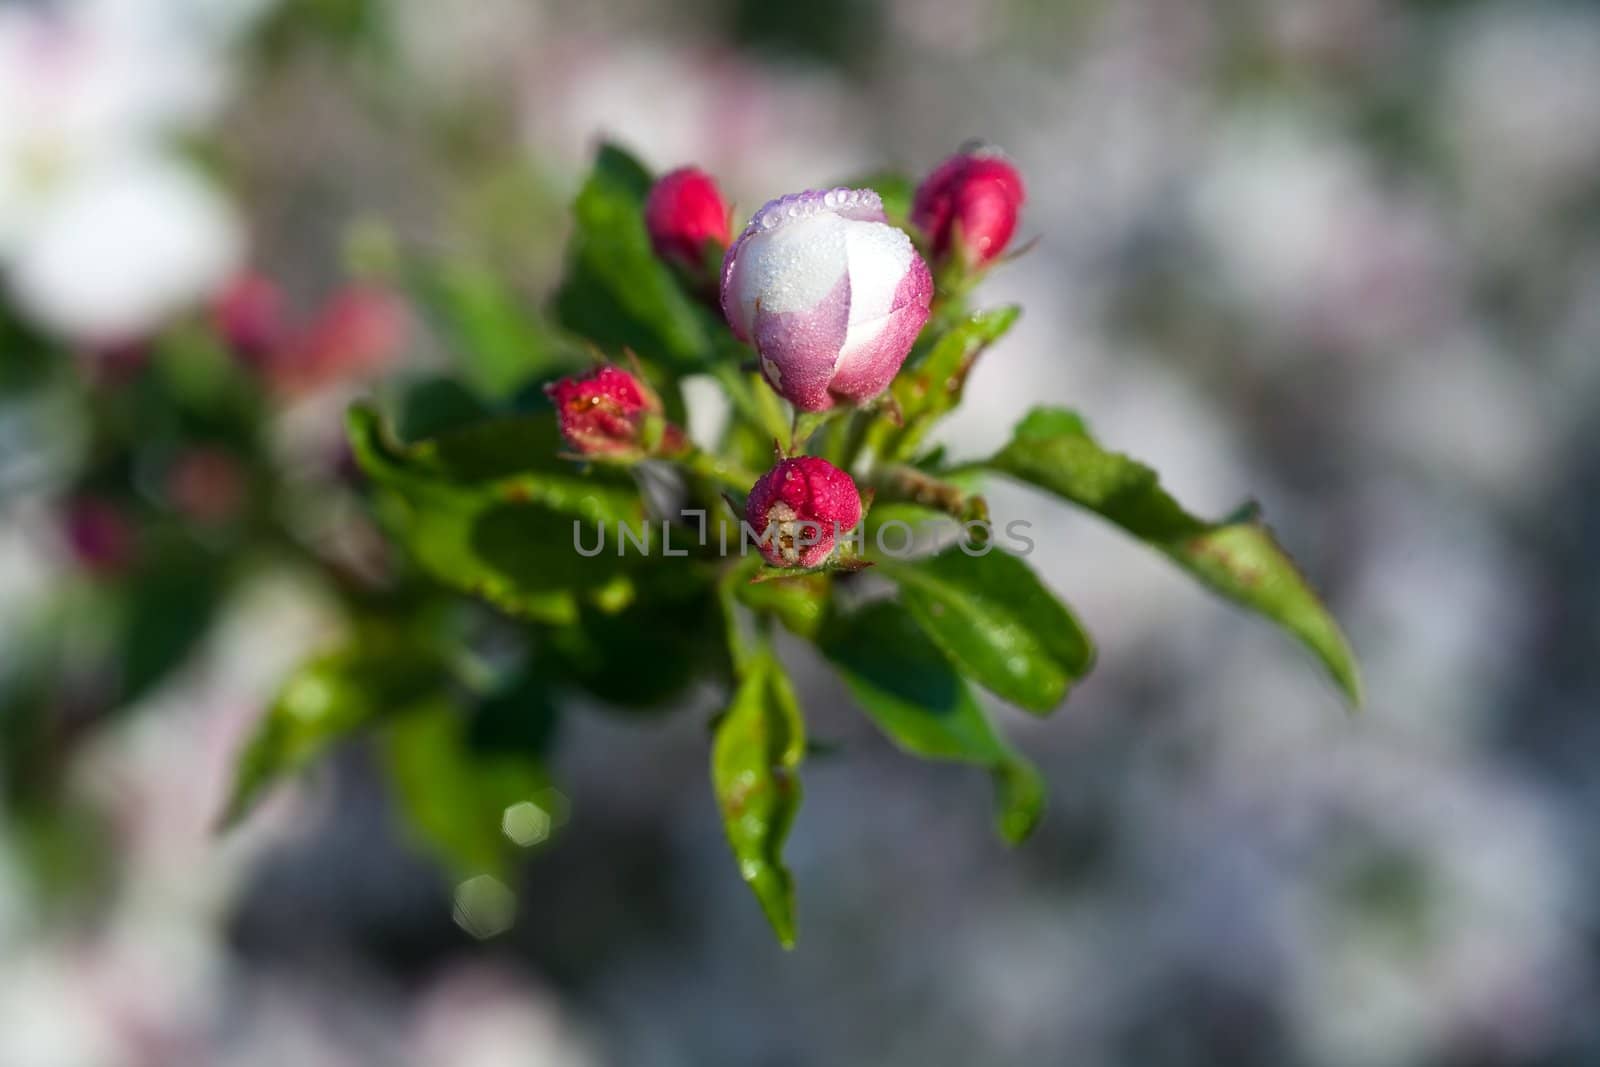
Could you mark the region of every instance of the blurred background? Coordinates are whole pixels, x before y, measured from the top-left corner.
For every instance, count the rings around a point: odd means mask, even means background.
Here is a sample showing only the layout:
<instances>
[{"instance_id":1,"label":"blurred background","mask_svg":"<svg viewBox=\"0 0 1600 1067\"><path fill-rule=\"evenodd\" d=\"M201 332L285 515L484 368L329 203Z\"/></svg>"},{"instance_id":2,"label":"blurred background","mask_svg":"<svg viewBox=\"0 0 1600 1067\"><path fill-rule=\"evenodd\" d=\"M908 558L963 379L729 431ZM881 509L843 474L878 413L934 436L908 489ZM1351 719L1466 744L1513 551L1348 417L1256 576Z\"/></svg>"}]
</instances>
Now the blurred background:
<instances>
[{"instance_id":1,"label":"blurred background","mask_svg":"<svg viewBox=\"0 0 1600 1067\"><path fill-rule=\"evenodd\" d=\"M772 1065L1571 1065L1600 1063L1600 777L1600 444L1600 8L1588 3L1445 0L816 0L689 0L665 6L616 0L80 0L0 0L0 779L0 1067ZM369 751L353 744L226 837L212 834L239 745L288 669L337 627L329 588L388 552L349 494L339 413L380 378L450 364L450 343L372 269L395 243L430 250L460 284L489 269L535 304L557 279L571 198L601 136L616 138L659 170L694 162L715 174L744 216L772 196L892 166L920 175L972 136L1005 146L1030 183L1022 233L1038 246L987 280L980 303L1022 302L1024 321L982 364L943 438L957 456L992 450L1035 402L1082 409L1103 441L1148 460L1193 510L1219 515L1253 495L1347 628L1366 668L1367 709L1352 718L1293 646L1092 519L998 488L993 512L1036 523L1036 564L1100 640L1099 667L1051 720L997 712L1053 789L1040 832L1015 852L993 840L983 775L904 758L870 727L807 649L791 649L813 732L840 747L806 765L807 798L788 849L800 889L800 949L783 953L733 870L707 782L705 727L716 693L652 719L586 706L563 720L545 843L518 869L516 915L476 922L447 875L406 836ZM183 370L220 336L245 369L227 380Z\"/></svg>"}]
</instances>

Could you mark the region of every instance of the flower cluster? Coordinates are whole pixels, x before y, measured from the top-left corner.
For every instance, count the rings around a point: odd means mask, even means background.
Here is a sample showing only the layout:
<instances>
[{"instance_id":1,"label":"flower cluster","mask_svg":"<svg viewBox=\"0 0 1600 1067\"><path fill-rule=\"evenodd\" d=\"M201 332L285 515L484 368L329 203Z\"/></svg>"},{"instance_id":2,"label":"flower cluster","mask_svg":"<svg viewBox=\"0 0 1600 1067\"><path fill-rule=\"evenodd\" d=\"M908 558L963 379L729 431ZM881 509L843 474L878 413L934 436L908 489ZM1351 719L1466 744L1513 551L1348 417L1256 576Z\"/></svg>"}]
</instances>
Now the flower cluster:
<instances>
[{"instance_id":1,"label":"flower cluster","mask_svg":"<svg viewBox=\"0 0 1600 1067\"><path fill-rule=\"evenodd\" d=\"M655 254L691 279L701 280L708 263L721 258L719 307L735 337L754 348L762 378L800 414L867 406L881 397L904 365L931 314L936 288L929 262L971 276L993 264L1011 240L1024 199L1023 181L1011 162L991 148L958 151L933 170L915 192L909 231L891 223L881 196L872 189L837 188L805 191L776 198L757 211L730 246L729 207L713 178L693 166L673 170L655 181L643 209L646 228ZM850 475L819 457L785 458L750 488L747 515L758 533L775 524L780 533L762 550L776 566L814 568L830 560L836 547L835 531L859 523L861 498ZM579 455L594 457L639 456L649 451L642 438L646 415L661 415L659 400L634 375L608 365L585 377L565 379L548 387L567 445ZM673 450L682 450L683 434L673 426L665 437Z\"/></svg>"},{"instance_id":2,"label":"flower cluster","mask_svg":"<svg viewBox=\"0 0 1600 1067\"><path fill-rule=\"evenodd\" d=\"M480 717L510 738L536 734L529 779L493 796L508 818L536 804L547 727L520 722L528 709L569 688L623 707L668 707L703 680L727 695L711 731L711 782L737 864L783 944L795 942L794 890L781 850L802 798L799 771L808 751L805 716L774 639L779 626L814 648L880 729L908 752L981 766L996 783L996 829L1008 843L1026 838L1043 811L1044 781L987 718L974 689L1042 716L1060 707L1097 658L1091 633L1032 567L1025 521L993 522L983 480L994 474L1096 514L1161 552L1216 592L1275 622L1313 651L1352 700L1360 699L1356 665L1335 621L1253 511L1216 523L1184 511L1143 463L1100 447L1075 411L1044 406L1025 414L998 452L952 464L929 435L956 408L984 351L1008 332L1021 309L975 307L976 283L1010 256L1026 191L1014 166L992 148L963 149L915 184L895 178L793 193L768 201L740 225L713 176L688 166L657 177L620 147L604 144L578 197L565 271L551 306L563 336L542 335L494 285L467 271L459 339L474 371L469 383L423 382L391 409L360 403L348 413L349 444L389 531L416 567L395 571L489 603L514 621L487 656L489 635L396 631L393 652L366 649L399 684L421 674L421 698L450 725L419 735L430 750ZM239 353L279 350L276 300L269 290L244 282L225 309L226 333ZM280 742L270 721L247 750L230 816L247 811ZM114 525L85 512L75 528L77 552L109 568L123 549ZM328 689L320 660L284 689L278 724L297 720L300 697ZM467 688L449 667L464 655L512 665ZM362 693L377 670L362 667L346 688ZM430 619L438 590L411 593ZM601 361L581 374L570 370L583 349ZM522 356L550 336L549 355Z\"/></svg>"},{"instance_id":3,"label":"flower cluster","mask_svg":"<svg viewBox=\"0 0 1600 1067\"><path fill-rule=\"evenodd\" d=\"M221 109L227 43L247 27L243 11L216 12L209 20L162 19L160 32L152 31L115 0L87 0L69 5L0 4L0 275L16 308L34 325L69 342L107 348L138 341L222 283L241 257L243 239L235 210L213 183L171 146L197 131Z\"/></svg>"}]
</instances>

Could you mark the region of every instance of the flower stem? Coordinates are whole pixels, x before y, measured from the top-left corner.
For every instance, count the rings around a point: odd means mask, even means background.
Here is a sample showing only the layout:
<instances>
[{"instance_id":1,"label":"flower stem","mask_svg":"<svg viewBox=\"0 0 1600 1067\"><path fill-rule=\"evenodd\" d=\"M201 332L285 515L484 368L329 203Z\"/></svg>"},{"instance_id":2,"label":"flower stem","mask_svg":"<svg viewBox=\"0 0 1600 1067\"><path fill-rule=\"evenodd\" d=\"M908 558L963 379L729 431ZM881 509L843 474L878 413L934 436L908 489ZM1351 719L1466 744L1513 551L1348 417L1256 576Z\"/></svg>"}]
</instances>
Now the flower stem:
<instances>
[{"instance_id":1,"label":"flower stem","mask_svg":"<svg viewBox=\"0 0 1600 1067\"><path fill-rule=\"evenodd\" d=\"M975 522L986 526L989 521L989 512L986 498L911 467L902 465L891 468L880 483L885 499L905 501L944 512L963 524Z\"/></svg>"},{"instance_id":2,"label":"flower stem","mask_svg":"<svg viewBox=\"0 0 1600 1067\"><path fill-rule=\"evenodd\" d=\"M711 374L724 386L737 413L774 440L781 440L789 427L775 395L754 375L747 374L731 361L716 361L711 364Z\"/></svg>"},{"instance_id":3,"label":"flower stem","mask_svg":"<svg viewBox=\"0 0 1600 1067\"><path fill-rule=\"evenodd\" d=\"M790 454L799 454L816 433L848 410L837 406L820 412L796 411L792 427L789 450Z\"/></svg>"}]
</instances>

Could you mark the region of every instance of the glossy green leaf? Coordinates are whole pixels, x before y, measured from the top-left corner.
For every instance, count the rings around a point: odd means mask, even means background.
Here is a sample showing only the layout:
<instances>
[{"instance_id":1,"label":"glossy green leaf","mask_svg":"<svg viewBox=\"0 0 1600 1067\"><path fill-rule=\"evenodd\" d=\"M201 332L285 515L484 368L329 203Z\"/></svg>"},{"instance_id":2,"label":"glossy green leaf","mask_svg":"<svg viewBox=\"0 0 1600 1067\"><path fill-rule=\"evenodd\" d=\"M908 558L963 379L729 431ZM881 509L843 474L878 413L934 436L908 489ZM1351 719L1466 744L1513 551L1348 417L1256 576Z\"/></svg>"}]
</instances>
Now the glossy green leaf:
<instances>
[{"instance_id":1,"label":"glossy green leaf","mask_svg":"<svg viewBox=\"0 0 1600 1067\"><path fill-rule=\"evenodd\" d=\"M60 785L61 745L54 740L59 731L61 703L56 691L65 680L60 669L61 644L60 623L52 621L43 625L32 619L33 626L18 626L9 654L0 660L0 806L7 812L18 812L25 808L48 807L56 803Z\"/></svg>"},{"instance_id":2,"label":"glossy green leaf","mask_svg":"<svg viewBox=\"0 0 1600 1067\"><path fill-rule=\"evenodd\" d=\"M0 352L5 353L0 359L0 403L8 403L30 397L47 385L62 370L60 355L53 343L14 316L9 308L0 308Z\"/></svg>"},{"instance_id":3,"label":"glossy green leaf","mask_svg":"<svg viewBox=\"0 0 1600 1067\"><path fill-rule=\"evenodd\" d=\"M406 382L400 388L391 409L393 413L392 422L396 439L405 444L417 443L482 422L490 418L490 412L482 399L455 378L446 376L433 376Z\"/></svg>"},{"instance_id":4,"label":"glossy green leaf","mask_svg":"<svg viewBox=\"0 0 1600 1067\"><path fill-rule=\"evenodd\" d=\"M880 602L829 623L822 649L874 723L899 747L919 757L975 764L987 768L994 779L997 796L997 828L1004 839L1015 844L1029 835L1042 810L1045 788L1036 770L998 738L973 694L948 658L898 603Z\"/></svg>"},{"instance_id":5,"label":"glossy green leaf","mask_svg":"<svg viewBox=\"0 0 1600 1067\"><path fill-rule=\"evenodd\" d=\"M429 429L405 434L368 405L356 405L347 420L353 447L369 452L390 480L412 478L446 483L455 488L495 483L502 496L515 499L520 478L530 494L560 510L619 516L629 513L636 493L633 481L625 471L601 465L585 466L564 457L565 447L554 412L469 417L434 414ZM581 505L584 496L595 497L593 504Z\"/></svg>"},{"instance_id":6,"label":"glossy green leaf","mask_svg":"<svg viewBox=\"0 0 1600 1067\"><path fill-rule=\"evenodd\" d=\"M348 416L348 431L356 459L378 489L378 512L416 563L439 582L483 599L511 615L551 623L575 622L583 603L617 607L631 599L628 573L640 563L640 554L617 555L617 527L623 523L649 540L642 501L627 475L600 467L588 472L554 457L553 415L523 416L484 423L410 446L395 445L374 410L357 405ZM578 545L591 550L604 531L606 549L588 557L578 552Z\"/></svg>"},{"instance_id":7,"label":"glossy green leaf","mask_svg":"<svg viewBox=\"0 0 1600 1067\"><path fill-rule=\"evenodd\" d=\"M487 753L502 753L540 759L548 752L558 727L559 711L548 682L529 665L499 680L478 701L472 712L467 735L468 744L475 750Z\"/></svg>"},{"instance_id":8,"label":"glossy green leaf","mask_svg":"<svg viewBox=\"0 0 1600 1067\"><path fill-rule=\"evenodd\" d=\"M712 781L726 833L743 879L750 885L779 940L787 949L795 944L794 882L782 859L782 848L802 798L797 770L806 750L804 723L795 695L781 664L767 651L748 663L729 710L716 724L712 752Z\"/></svg>"},{"instance_id":9,"label":"glossy green leaf","mask_svg":"<svg viewBox=\"0 0 1600 1067\"><path fill-rule=\"evenodd\" d=\"M1072 683L1089 671L1094 657L1093 643L1069 610L1044 586L1024 561L993 546L985 555L970 555L960 547L952 547L934 556L911 561L881 560L880 571L898 585L905 608L966 676L998 695L1036 713L1050 713L1063 701Z\"/></svg>"},{"instance_id":10,"label":"glossy green leaf","mask_svg":"<svg viewBox=\"0 0 1600 1067\"><path fill-rule=\"evenodd\" d=\"M526 752L473 746L469 734L470 721L452 701L441 696L396 718L384 732L383 743L389 779L410 832L461 877L487 873L503 878L518 850L547 840L554 821L547 776L538 760Z\"/></svg>"},{"instance_id":11,"label":"glossy green leaf","mask_svg":"<svg viewBox=\"0 0 1600 1067\"><path fill-rule=\"evenodd\" d=\"M741 581L734 585L736 599L755 612L774 616L791 632L808 639L815 639L826 616L831 596L831 582L826 574L812 573L760 582Z\"/></svg>"},{"instance_id":12,"label":"glossy green leaf","mask_svg":"<svg viewBox=\"0 0 1600 1067\"><path fill-rule=\"evenodd\" d=\"M974 362L986 349L1007 334L1021 315L1021 309L1014 304L972 314L954 323L921 352L916 354L913 373L898 376L893 384L894 395L906 415L942 414L952 409L959 401L964 384Z\"/></svg>"},{"instance_id":13,"label":"glossy green leaf","mask_svg":"<svg viewBox=\"0 0 1600 1067\"><path fill-rule=\"evenodd\" d=\"M1072 411L1036 408L1017 426L1013 440L984 466L1040 488L1097 513L1168 555L1211 589L1280 625L1316 654L1353 705L1361 702L1361 686L1357 661L1336 622L1268 528L1254 517L1210 523L1187 512L1161 487L1154 471L1129 457L1102 449L1091 437L1082 419Z\"/></svg>"},{"instance_id":14,"label":"glossy green leaf","mask_svg":"<svg viewBox=\"0 0 1600 1067\"><path fill-rule=\"evenodd\" d=\"M306 662L287 680L244 748L237 763L232 791L221 821L225 828L243 819L269 785L302 769L343 739L376 720L410 708L440 693L449 681L444 663L432 650L396 632L382 629L362 631L349 645Z\"/></svg>"},{"instance_id":15,"label":"glossy green leaf","mask_svg":"<svg viewBox=\"0 0 1600 1067\"><path fill-rule=\"evenodd\" d=\"M496 272L474 264L457 262L416 268L409 273L423 309L441 333L464 377L490 397L506 397L531 380L547 377L571 365L571 361L535 311L533 303L512 289Z\"/></svg>"},{"instance_id":16,"label":"glossy green leaf","mask_svg":"<svg viewBox=\"0 0 1600 1067\"><path fill-rule=\"evenodd\" d=\"M122 614L118 646L118 705L124 707L140 699L182 666L208 633L226 592L226 570L221 560L194 545L171 537L130 576L119 606Z\"/></svg>"},{"instance_id":17,"label":"glossy green leaf","mask_svg":"<svg viewBox=\"0 0 1600 1067\"><path fill-rule=\"evenodd\" d=\"M652 179L641 163L613 144L601 146L596 161L574 204L575 228L568 248L566 276L556 296L556 313L562 325L614 354L627 347L645 358L683 369L701 365L711 351L710 317L686 294L669 268L655 257L644 225L643 207Z\"/></svg>"},{"instance_id":18,"label":"glossy green leaf","mask_svg":"<svg viewBox=\"0 0 1600 1067\"><path fill-rule=\"evenodd\" d=\"M573 624L550 633L537 654L541 673L580 688L617 709L634 711L671 710L670 702L695 681L724 668L725 644L713 587L703 569L688 566L686 560L670 560L637 575L637 597L621 610L605 611L585 606Z\"/></svg>"},{"instance_id":19,"label":"glossy green leaf","mask_svg":"<svg viewBox=\"0 0 1600 1067\"><path fill-rule=\"evenodd\" d=\"M959 404L969 374L982 353L1010 330L1020 315L1020 308L1012 305L972 314L921 342L891 386L891 396L900 413L900 426L879 422L873 442L874 452L890 461L904 460L914 453L934 424Z\"/></svg>"}]
</instances>

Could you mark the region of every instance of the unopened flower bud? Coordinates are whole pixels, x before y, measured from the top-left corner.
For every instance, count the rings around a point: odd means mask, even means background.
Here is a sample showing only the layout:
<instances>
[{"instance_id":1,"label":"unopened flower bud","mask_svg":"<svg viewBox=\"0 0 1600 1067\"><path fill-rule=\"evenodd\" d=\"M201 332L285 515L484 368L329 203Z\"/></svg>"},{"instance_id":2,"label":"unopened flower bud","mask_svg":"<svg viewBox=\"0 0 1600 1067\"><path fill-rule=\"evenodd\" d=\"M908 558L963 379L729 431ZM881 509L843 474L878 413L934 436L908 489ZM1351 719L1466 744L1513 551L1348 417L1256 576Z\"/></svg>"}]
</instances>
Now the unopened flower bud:
<instances>
[{"instance_id":1,"label":"unopened flower bud","mask_svg":"<svg viewBox=\"0 0 1600 1067\"><path fill-rule=\"evenodd\" d=\"M282 292L276 284L265 276L250 271L234 277L214 302L213 315L216 327L230 349L238 358L252 365L262 365L275 355L286 340L286 323Z\"/></svg>"},{"instance_id":2,"label":"unopened flower bud","mask_svg":"<svg viewBox=\"0 0 1600 1067\"><path fill-rule=\"evenodd\" d=\"M683 167L662 176L651 188L645 206L645 222L652 246L657 256L696 276L706 272L708 255L720 256L730 240L729 209L712 177L695 167Z\"/></svg>"},{"instance_id":3,"label":"unopened flower bud","mask_svg":"<svg viewBox=\"0 0 1600 1067\"><path fill-rule=\"evenodd\" d=\"M90 496L70 501L63 514L62 528L66 544L74 561L84 570L101 575L119 573L127 567L134 557L136 537L131 521L120 509L105 501Z\"/></svg>"},{"instance_id":4,"label":"unopened flower bud","mask_svg":"<svg viewBox=\"0 0 1600 1067\"><path fill-rule=\"evenodd\" d=\"M1016 229L1018 214L1025 199L1024 183L1018 171L1003 154L991 148L958 152L943 162L917 187L910 218L928 239L934 259L942 262L954 257L970 270L988 265L1003 252Z\"/></svg>"},{"instance_id":5,"label":"unopened flower bud","mask_svg":"<svg viewBox=\"0 0 1600 1067\"><path fill-rule=\"evenodd\" d=\"M166 493L173 507L188 520L202 525L217 526L232 522L246 507L250 490L247 473L237 459L224 449L207 445L188 449L176 458L166 477Z\"/></svg>"},{"instance_id":6,"label":"unopened flower bud","mask_svg":"<svg viewBox=\"0 0 1600 1067\"><path fill-rule=\"evenodd\" d=\"M859 493L851 476L821 458L805 456L781 460L774 468L756 482L747 498L746 521L757 537L759 550L770 564L785 567L817 567L829 559L838 544L862 521L862 507Z\"/></svg>"},{"instance_id":7,"label":"unopened flower bud","mask_svg":"<svg viewBox=\"0 0 1600 1067\"><path fill-rule=\"evenodd\" d=\"M283 386L292 391L308 391L338 381L372 374L388 365L402 351L410 333L410 317L404 301L389 289L367 283L347 286L334 295L296 342L276 361L275 372Z\"/></svg>"},{"instance_id":8,"label":"unopened flower bud","mask_svg":"<svg viewBox=\"0 0 1600 1067\"><path fill-rule=\"evenodd\" d=\"M840 189L800 193L771 201L758 212L729 251L723 264L722 307L735 335L756 347L764 376L774 389L802 411L823 411L840 402L860 404L882 393L899 370L928 317L933 288L930 272L906 234L887 223L880 198L873 190Z\"/></svg>"},{"instance_id":9,"label":"unopened flower bud","mask_svg":"<svg viewBox=\"0 0 1600 1067\"><path fill-rule=\"evenodd\" d=\"M648 419L659 419L662 410L659 400L652 391L631 374L615 366L605 365L585 375L562 379L547 386L546 392L556 408L561 434L570 448L578 454L601 456L675 449L683 444L682 432L670 425L661 427L660 440L652 443L645 440Z\"/></svg>"}]
</instances>

